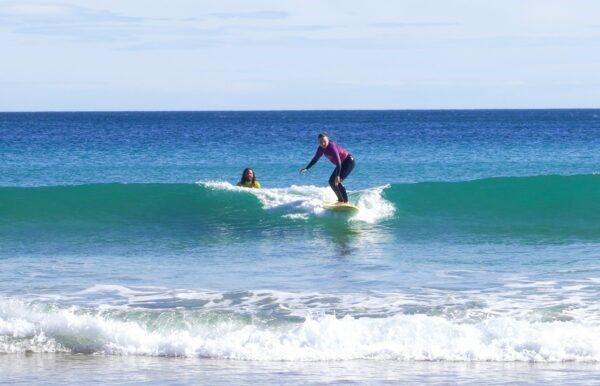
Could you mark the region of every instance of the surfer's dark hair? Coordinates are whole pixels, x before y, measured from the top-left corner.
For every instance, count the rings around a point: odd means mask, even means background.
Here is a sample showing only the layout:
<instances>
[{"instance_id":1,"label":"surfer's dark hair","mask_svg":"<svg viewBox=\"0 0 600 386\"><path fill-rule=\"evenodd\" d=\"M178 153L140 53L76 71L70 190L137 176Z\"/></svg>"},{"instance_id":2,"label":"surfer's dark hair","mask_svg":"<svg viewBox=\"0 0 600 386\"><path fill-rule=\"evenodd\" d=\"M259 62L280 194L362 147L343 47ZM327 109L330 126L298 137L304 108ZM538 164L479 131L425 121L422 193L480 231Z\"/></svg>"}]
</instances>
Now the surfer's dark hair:
<instances>
[{"instance_id":1,"label":"surfer's dark hair","mask_svg":"<svg viewBox=\"0 0 600 386\"><path fill-rule=\"evenodd\" d=\"M329 134L326 132L321 132L320 134L319 132L318 138L320 139L324 137L325 137L329 138Z\"/></svg>"},{"instance_id":2,"label":"surfer's dark hair","mask_svg":"<svg viewBox=\"0 0 600 386\"><path fill-rule=\"evenodd\" d=\"M252 168L245 168L242 174L241 180L240 181L241 183L248 182L248 180L246 180L246 174L249 170L253 172L253 176L251 182L254 184L256 180L256 174Z\"/></svg>"}]
</instances>

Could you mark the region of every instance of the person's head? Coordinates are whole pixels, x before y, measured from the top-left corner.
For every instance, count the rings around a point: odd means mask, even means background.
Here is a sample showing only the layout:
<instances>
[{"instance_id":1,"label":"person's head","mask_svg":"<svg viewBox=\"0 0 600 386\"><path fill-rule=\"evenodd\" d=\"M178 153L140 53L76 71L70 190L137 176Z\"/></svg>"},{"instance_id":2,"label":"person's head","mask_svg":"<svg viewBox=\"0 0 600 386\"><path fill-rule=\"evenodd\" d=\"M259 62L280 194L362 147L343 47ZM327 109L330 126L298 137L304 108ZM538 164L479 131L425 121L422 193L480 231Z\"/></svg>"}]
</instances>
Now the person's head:
<instances>
[{"instance_id":1,"label":"person's head","mask_svg":"<svg viewBox=\"0 0 600 386\"><path fill-rule=\"evenodd\" d=\"M250 182L254 183L256 180L256 176L254 170L251 168L245 168L242 174L241 182Z\"/></svg>"},{"instance_id":2,"label":"person's head","mask_svg":"<svg viewBox=\"0 0 600 386\"><path fill-rule=\"evenodd\" d=\"M329 142L329 135L325 132L323 132L318 135L318 140L319 144L322 148L326 148L328 146Z\"/></svg>"}]
</instances>

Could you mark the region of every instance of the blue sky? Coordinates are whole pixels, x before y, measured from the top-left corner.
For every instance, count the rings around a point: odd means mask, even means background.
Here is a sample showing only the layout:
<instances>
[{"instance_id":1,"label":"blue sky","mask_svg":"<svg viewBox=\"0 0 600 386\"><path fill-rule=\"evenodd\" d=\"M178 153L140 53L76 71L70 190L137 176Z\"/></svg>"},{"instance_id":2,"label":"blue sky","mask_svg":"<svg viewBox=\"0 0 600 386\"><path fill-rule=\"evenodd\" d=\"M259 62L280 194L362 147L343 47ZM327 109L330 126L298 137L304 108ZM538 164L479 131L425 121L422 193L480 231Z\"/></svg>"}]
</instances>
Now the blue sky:
<instances>
[{"instance_id":1,"label":"blue sky","mask_svg":"<svg viewBox=\"0 0 600 386\"><path fill-rule=\"evenodd\" d=\"M475 108L547 108L600 107L600 0L484 0L358 1L351 0L295 1L191 1L185 0L145 1L4 1L0 0L0 111L152 110L400 109Z\"/></svg>"}]
</instances>

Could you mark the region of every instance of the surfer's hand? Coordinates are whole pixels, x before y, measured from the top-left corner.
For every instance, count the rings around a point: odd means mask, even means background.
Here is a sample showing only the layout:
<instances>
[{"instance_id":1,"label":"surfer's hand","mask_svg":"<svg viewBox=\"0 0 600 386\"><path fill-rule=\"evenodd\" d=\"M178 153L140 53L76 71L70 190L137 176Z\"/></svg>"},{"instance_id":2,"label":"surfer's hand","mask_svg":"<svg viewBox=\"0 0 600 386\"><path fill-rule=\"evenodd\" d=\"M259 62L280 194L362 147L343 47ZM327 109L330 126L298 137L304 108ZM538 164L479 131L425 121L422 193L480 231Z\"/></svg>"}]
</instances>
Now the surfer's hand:
<instances>
[{"instance_id":1,"label":"surfer's hand","mask_svg":"<svg viewBox=\"0 0 600 386\"><path fill-rule=\"evenodd\" d=\"M305 168L302 168L298 171L303 174L307 172L309 170Z\"/></svg>"},{"instance_id":2,"label":"surfer's hand","mask_svg":"<svg viewBox=\"0 0 600 386\"><path fill-rule=\"evenodd\" d=\"M341 179L338 175L338 177L336 177L334 184L335 182L335 186L339 186L337 185L341 184Z\"/></svg>"}]
</instances>

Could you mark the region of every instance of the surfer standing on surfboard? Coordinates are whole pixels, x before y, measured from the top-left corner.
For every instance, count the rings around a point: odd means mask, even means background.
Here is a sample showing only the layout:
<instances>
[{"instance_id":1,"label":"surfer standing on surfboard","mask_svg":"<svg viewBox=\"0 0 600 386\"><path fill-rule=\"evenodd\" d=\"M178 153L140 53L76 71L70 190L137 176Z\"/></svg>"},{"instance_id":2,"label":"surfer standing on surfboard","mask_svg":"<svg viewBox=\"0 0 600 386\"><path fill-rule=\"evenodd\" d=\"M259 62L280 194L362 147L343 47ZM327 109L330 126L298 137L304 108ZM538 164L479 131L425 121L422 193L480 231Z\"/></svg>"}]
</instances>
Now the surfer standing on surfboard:
<instances>
[{"instance_id":1,"label":"surfer standing on surfboard","mask_svg":"<svg viewBox=\"0 0 600 386\"><path fill-rule=\"evenodd\" d=\"M346 190L342 182L346 179L353 169L355 165L355 160L347 151L329 139L329 135L326 133L319 133L318 138L319 146L313 158L305 168L300 169L300 173L305 173L319 160L322 155L325 155L336 167L329 179L329 184L338 198L338 203L348 203L348 198Z\"/></svg>"}]
</instances>

